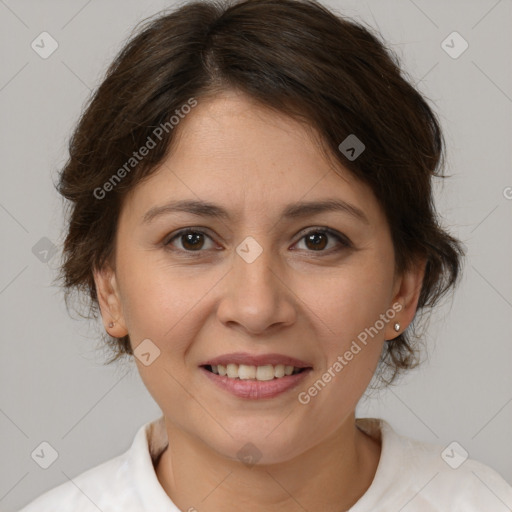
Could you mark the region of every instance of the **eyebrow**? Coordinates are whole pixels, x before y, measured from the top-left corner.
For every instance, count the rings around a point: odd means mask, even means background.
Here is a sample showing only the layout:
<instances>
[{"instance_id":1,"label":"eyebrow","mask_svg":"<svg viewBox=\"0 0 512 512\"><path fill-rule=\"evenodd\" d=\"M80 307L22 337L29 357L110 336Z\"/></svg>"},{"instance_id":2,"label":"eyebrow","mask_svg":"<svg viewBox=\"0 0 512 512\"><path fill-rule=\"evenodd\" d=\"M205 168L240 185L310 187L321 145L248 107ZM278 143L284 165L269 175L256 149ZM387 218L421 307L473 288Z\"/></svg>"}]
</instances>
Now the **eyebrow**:
<instances>
[{"instance_id":1,"label":"eyebrow","mask_svg":"<svg viewBox=\"0 0 512 512\"><path fill-rule=\"evenodd\" d=\"M369 220L361 209L345 201L338 199L327 199L323 200L306 202L299 202L287 205L282 212L282 217L286 219L294 219L301 218L316 214L335 211L345 213L366 224L370 224ZM147 224L159 217L170 213L183 212L203 217L209 217L224 220L230 220L231 216L228 211L221 207L212 203L195 200L180 200L176 201L171 201L163 205L154 207L147 211L142 218L142 223Z\"/></svg>"}]
</instances>

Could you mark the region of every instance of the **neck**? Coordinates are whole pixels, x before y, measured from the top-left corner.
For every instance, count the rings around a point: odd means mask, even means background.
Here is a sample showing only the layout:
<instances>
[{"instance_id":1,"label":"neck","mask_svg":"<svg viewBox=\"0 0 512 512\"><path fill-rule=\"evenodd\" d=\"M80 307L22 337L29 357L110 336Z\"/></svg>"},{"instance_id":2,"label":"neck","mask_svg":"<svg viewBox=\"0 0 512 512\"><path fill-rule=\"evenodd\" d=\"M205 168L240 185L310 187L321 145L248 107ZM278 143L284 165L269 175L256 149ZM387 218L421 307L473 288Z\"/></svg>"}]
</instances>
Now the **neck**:
<instances>
[{"instance_id":1,"label":"neck","mask_svg":"<svg viewBox=\"0 0 512 512\"><path fill-rule=\"evenodd\" d=\"M197 439L178 429L166 421L166 427L170 448L166 449L157 462L156 473L162 487L179 509L205 512L222 510L226 512L239 511L241 506L248 512L275 511L283 512L301 510L321 510L327 512L337 512L348 509L366 492L374 477L380 456L380 443L366 435L356 427L353 414L344 423L334 434L309 450L289 460L275 464L247 466L222 456Z\"/></svg>"}]
</instances>

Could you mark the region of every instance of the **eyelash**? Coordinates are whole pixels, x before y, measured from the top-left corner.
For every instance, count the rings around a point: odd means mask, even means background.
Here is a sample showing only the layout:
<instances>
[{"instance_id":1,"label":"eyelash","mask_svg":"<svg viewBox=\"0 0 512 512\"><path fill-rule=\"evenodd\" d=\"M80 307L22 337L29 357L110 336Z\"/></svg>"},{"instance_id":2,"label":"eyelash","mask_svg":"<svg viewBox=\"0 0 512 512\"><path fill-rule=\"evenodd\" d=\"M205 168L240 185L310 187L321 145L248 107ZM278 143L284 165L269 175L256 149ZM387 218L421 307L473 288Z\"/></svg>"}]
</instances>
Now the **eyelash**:
<instances>
[{"instance_id":1,"label":"eyelash","mask_svg":"<svg viewBox=\"0 0 512 512\"><path fill-rule=\"evenodd\" d=\"M331 249L314 251L306 249L307 252L329 255L340 251L344 249L352 248L353 246L349 239L336 231L326 227L314 228L304 233L300 239L295 243L298 243L311 234L315 234L319 233L328 235L334 238L343 247ZM201 249L194 251L183 249L177 249L171 248L171 243L176 239L178 239L182 236L189 234L200 234L212 239L204 230L197 228L185 228L173 234L171 238L164 242L165 249L174 252L181 252L193 257L197 254L205 251Z\"/></svg>"}]
</instances>

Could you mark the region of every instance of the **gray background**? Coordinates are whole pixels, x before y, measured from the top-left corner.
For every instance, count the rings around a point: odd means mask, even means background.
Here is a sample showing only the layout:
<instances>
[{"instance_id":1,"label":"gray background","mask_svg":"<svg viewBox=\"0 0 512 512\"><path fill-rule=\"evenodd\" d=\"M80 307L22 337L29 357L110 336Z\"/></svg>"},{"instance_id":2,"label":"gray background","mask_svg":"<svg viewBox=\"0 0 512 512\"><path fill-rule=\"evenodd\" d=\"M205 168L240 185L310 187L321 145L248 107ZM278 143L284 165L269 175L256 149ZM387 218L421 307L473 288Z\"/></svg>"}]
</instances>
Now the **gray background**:
<instances>
[{"instance_id":1,"label":"gray background","mask_svg":"<svg viewBox=\"0 0 512 512\"><path fill-rule=\"evenodd\" d=\"M0 0L0 51L1 165L0 222L2 233L0 288L2 357L0 361L0 510L13 512L43 492L128 449L137 428L161 414L142 383L134 366L102 366L102 353L97 348L98 326L68 315L59 289L51 285L59 260L58 255L43 263L31 250L44 236L59 248L62 241L62 204L52 185L59 167L65 162L68 137L84 103L136 22L173 3L161 1L56 1ZM383 416L402 434L446 446L456 439L473 457L491 466L512 483L512 371L512 289L511 254L512 172L512 67L510 62L512 7L511 0L435 1L413 0L331 1L324 4L377 27L400 57L412 80L430 99L439 113L447 141L449 179L435 190L444 225L467 245L469 253L463 281L452 302L447 301L431 320L427 340L427 362L395 387L359 404L358 416ZM58 460L45 471L29 455L44 440L58 450ZM30 46L42 31L48 31L60 46L48 59L42 59ZM470 46L457 60L449 56L440 44L453 31L459 32Z\"/></svg>"}]
</instances>

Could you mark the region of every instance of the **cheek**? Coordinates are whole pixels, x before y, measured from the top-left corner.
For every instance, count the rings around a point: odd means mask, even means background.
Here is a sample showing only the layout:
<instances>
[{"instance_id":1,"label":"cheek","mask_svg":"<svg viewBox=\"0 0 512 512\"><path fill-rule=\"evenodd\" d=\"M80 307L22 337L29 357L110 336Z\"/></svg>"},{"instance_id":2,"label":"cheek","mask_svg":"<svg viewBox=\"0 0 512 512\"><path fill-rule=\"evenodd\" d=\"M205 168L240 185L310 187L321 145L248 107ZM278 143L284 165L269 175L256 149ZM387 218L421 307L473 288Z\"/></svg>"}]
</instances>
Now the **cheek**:
<instances>
[{"instance_id":1,"label":"cheek","mask_svg":"<svg viewBox=\"0 0 512 512\"><path fill-rule=\"evenodd\" d=\"M201 321L198 317L203 309L201 305L209 289L213 287L218 280L218 276L213 273L204 273L185 266L170 266L160 254L155 254L148 257L147 253L134 251L123 258L119 265L119 272L121 276L123 312L132 343L135 347L143 339L148 338L155 342L162 351L171 348L174 354L178 354L187 348L187 342L201 326Z\"/></svg>"},{"instance_id":2,"label":"cheek","mask_svg":"<svg viewBox=\"0 0 512 512\"><path fill-rule=\"evenodd\" d=\"M380 317L389 307L389 291L391 283L386 265L380 266L374 261L372 265L353 266L348 272L340 272L336 279L330 279L323 293L317 293L315 313L322 320L316 324L321 325L317 340L322 356L322 366L318 368L317 379L310 388L299 390L304 392L303 399L309 401L310 411L324 427L328 431L334 430L350 411L354 409L371 380L381 355L385 331Z\"/></svg>"},{"instance_id":3,"label":"cheek","mask_svg":"<svg viewBox=\"0 0 512 512\"><path fill-rule=\"evenodd\" d=\"M362 332L374 325L381 315L389 306L390 291L392 287L392 266L385 258L375 258L354 259L354 264L344 267L324 281L323 286L318 286L318 279L315 286L308 289L317 291L309 294L309 300L312 308L324 325L324 336L327 340L331 357L333 349L338 352L345 347ZM385 334L381 332L380 339ZM305 288L303 293L307 295Z\"/></svg>"},{"instance_id":4,"label":"cheek","mask_svg":"<svg viewBox=\"0 0 512 512\"><path fill-rule=\"evenodd\" d=\"M182 364L192 341L201 327L203 319L197 317L201 310L201 299L214 282L205 287L209 280L194 279L191 273L180 267L166 266L162 260L149 258L142 252L125 259L123 263L123 311L132 346L137 354L137 346L144 340L148 339L157 346L157 350L149 345L158 355L147 366L135 356L134 360L146 388L162 409L166 411L177 410L186 410L188 395L180 384L186 381L188 368Z\"/></svg>"}]
</instances>

